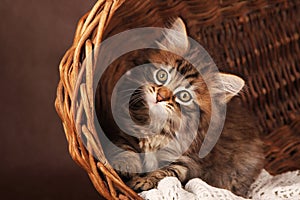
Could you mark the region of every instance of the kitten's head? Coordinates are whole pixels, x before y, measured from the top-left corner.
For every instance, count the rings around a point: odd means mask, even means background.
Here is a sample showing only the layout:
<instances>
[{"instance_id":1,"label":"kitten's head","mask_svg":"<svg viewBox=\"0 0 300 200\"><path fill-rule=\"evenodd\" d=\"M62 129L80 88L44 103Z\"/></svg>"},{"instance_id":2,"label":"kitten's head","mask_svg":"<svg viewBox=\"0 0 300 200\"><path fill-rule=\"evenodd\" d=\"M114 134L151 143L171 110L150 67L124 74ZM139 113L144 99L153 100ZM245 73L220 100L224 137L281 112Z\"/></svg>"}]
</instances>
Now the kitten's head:
<instances>
[{"instance_id":1,"label":"kitten's head","mask_svg":"<svg viewBox=\"0 0 300 200\"><path fill-rule=\"evenodd\" d=\"M193 53L193 48L188 38L185 25L179 17L171 26L171 31L167 31L162 38L157 44L162 51L152 54L150 59L152 66L147 68L144 72L144 77L142 86L135 90L130 99L129 106L129 112L132 119L139 129L144 126L147 126L147 130L141 131L142 134L151 130L151 134L164 134L171 135L178 131L183 127L186 131L189 127L195 121L194 118L199 118L199 114L206 119L207 123L209 122L211 107L211 97L218 98L220 103L226 103L244 87L244 81L240 78L236 76L217 72L206 69L202 70L201 75L198 68L193 66L186 60L182 57L196 57L197 55ZM209 68L209 63L203 64L207 68ZM197 63L202 63L201 58L198 59ZM216 81L217 76L221 81Z\"/></svg>"}]
</instances>

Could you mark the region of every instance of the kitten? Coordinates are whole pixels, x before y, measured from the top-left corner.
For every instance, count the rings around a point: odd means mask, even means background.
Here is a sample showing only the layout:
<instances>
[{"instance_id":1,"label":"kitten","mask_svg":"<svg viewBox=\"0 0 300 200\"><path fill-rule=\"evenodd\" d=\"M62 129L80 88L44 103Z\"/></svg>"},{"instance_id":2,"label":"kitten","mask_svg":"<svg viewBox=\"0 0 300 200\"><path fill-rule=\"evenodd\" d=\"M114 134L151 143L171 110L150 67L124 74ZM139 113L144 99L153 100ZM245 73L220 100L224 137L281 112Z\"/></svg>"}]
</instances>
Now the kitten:
<instances>
[{"instance_id":1,"label":"kitten","mask_svg":"<svg viewBox=\"0 0 300 200\"><path fill-rule=\"evenodd\" d=\"M213 186L230 190L234 193L245 197L250 186L258 175L263 167L264 158L256 121L250 113L244 107L236 95L244 87L244 81L235 75L213 72L208 69L203 69L201 74L188 62L181 57L166 51L152 54L150 60L152 65L138 72L143 73L145 77L140 78L140 87L134 90L129 102L129 118L121 114L117 116L127 128L126 132L130 131L130 136L121 131L115 144L120 148L112 147L107 153L107 157L113 166L130 186L137 192L154 188L160 180L167 176L176 176L183 184L193 178L200 178ZM199 152L211 121L212 111L212 96L221 105L227 104L226 118L220 138L210 153L203 158L199 158ZM166 32L163 38L158 44L161 48L184 55L188 52L192 52L192 46L189 42L185 26L179 17L172 25L171 29L181 32L182 38L171 32ZM136 82L134 72L127 81ZM215 80L216 75L221 78L223 84L218 84ZM120 106L118 112L125 112L126 106ZM175 41L176 45L172 45L166 41ZM199 63L206 61L199 58Z\"/></svg>"}]
</instances>

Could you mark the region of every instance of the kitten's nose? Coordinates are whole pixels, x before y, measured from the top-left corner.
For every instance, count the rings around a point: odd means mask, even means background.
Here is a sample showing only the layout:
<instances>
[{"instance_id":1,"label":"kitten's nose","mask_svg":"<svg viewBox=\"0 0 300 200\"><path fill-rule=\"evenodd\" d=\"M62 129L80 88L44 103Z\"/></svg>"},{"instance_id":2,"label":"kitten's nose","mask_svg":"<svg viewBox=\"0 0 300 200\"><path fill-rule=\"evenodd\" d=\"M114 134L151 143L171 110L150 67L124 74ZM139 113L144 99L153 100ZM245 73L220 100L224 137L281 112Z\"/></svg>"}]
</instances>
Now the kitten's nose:
<instances>
[{"instance_id":1,"label":"kitten's nose","mask_svg":"<svg viewBox=\"0 0 300 200\"><path fill-rule=\"evenodd\" d=\"M159 88L157 94L157 102L169 100L171 98L172 94L172 93L167 87L163 86Z\"/></svg>"}]
</instances>

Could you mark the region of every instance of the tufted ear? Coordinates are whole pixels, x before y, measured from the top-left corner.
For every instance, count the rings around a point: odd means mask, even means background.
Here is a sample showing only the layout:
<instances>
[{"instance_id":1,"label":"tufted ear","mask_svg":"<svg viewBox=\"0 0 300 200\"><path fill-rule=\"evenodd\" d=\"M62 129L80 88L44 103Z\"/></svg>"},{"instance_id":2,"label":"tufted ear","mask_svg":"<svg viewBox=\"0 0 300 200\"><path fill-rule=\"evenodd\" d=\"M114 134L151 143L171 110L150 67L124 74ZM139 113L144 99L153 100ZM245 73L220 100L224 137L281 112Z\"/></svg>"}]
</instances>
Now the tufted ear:
<instances>
[{"instance_id":1,"label":"tufted ear","mask_svg":"<svg viewBox=\"0 0 300 200\"><path fill-rule=\"evenodd\" d=\"M226 96L225 99L225 103L229 102L232 98L233 97L239 93L243 87L244 87L245 83L243 79L235 75L230 74L220 73L219 76L220 74L221 81L223 85L223 88L221 88L222 92L225 92Z\"/></svg>"},{"instance_id":2,"label":"tufted ear","mask_svg":"<svg viewBox=\"0 0 300 200\"><path fill-rule=\"evenodd\" d=\"M158 42L158 45L161 49L173 52L177 54L182 55L186 53L189 49L189 43L185 25L182 19L181 18L177 18L172 24L170 28L168 28L172 30L166 30L163 37L162 41Z\"/></svg>"}]
</instances>

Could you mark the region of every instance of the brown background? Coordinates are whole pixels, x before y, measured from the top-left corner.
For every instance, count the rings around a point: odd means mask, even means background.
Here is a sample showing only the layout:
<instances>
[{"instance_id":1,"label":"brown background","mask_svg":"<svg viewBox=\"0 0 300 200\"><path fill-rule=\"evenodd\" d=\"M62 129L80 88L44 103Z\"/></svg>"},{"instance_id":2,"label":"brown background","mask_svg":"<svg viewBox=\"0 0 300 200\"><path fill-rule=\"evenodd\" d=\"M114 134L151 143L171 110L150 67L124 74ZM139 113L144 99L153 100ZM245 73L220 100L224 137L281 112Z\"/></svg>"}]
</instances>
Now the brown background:
<instances>
[{"instance_id":1,"label":"brown background","mask_svg":"<svg viewBox=\"0 0 300 200\"><path fill-rule=\"evenodd\" d=\"M56 86L59 79L58 64L65 51L71 44L77 21L96 2L93 0L0 0L0 47L1 75L0 83L1 91L0 95L1 115L0 125L1 129L0 148L0 199L37 199L41 200L60 199L99 199L99 196L93 187L85 172L72 161L68 153L68 148L61 123L54 109L54 102Z\"/></svg>"}]
</instances>

